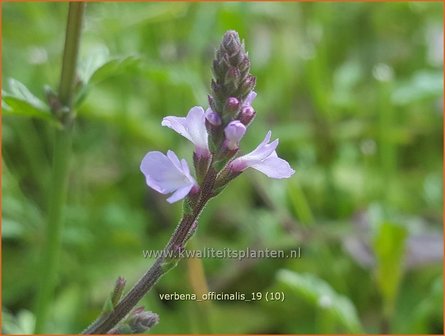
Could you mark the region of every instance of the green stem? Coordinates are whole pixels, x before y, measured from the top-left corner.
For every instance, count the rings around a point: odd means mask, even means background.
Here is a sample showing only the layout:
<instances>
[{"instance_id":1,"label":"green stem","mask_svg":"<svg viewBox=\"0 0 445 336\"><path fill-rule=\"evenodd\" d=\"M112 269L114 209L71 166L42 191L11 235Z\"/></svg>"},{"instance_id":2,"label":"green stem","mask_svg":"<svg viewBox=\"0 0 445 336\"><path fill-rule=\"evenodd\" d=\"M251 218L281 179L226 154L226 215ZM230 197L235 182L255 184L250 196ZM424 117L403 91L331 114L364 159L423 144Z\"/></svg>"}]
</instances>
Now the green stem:
<instances>
[{"instance_id":1,"label":"green stem","mask_svg":"<svg viewBox=\"0 0 445 336\"><path fill-rule=\"evenodd\" d=\"M83 18L85 3L69 3L68 18L59 91L59 101L70 110L68 118L64 118L64 127L55 131L53 157L48 216L42 255L41 274L40 285L36 300L36 318L35 333L44 333L50 305L52 301L55 286L57 282L58 267L61 249L61 237L63 229L63 209L66 199L70 158L71 154L72 132L73 125L72 98L74 94L74 86L81 30Z\"/></svg>"},{"instance_id":2,"label":"green stem","mask_svg":"<svg viewBox=\"0 0 445 336\"><path fill-rule=\"evenodd\" d=\"M85 3L81 2L76 3L72 2L69 5L67 25L63 59L61 76L59 90L59 99L63 105L71 108L71 103L74 92L77 62L82 25L85 9Z\"/></svg>"}]
</instances>

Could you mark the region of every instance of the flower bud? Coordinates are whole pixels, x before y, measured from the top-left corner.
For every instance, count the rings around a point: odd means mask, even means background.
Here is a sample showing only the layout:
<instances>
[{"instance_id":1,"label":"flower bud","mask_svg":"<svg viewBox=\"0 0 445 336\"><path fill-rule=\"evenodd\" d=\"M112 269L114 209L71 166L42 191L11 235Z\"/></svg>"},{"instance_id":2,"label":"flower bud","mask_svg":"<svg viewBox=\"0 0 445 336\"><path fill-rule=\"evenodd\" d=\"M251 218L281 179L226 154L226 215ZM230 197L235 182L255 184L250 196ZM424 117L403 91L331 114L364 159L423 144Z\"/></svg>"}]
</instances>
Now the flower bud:
<instances>
[{"instance_id":1,"label":"flower bud","mask_svg":"<svg viewBox=\"0 0 445 336\"><path fill-rule=\"evenodd\" d=\"M246 106L244 107L243 107L238 117L238 119L243 125L248 126L256 115L256 113L252 106Z\"/></svg>"},{"instance_id":2,"label":"flower bud","mask_svg":"<svg viewBox=\"0 0 445 336\"><path fill-rule=\"evenodd\" d=\"M237 86L241 76L240 72L237 68L233 67L231 67L227 72L225 78L225 84L231 84L233 83L235 87Z\"/></svg>"},{"instance_id":3,"label":"flower bud","mask_svg":"<svg viewBox=\"0 0 445 336\"><path fill-rule=\"evenodd\" d=\"M237 150L239 147L239 143L246 131L246 127L240 121L236 120L231 122L225 127L224 131L225 137L225 141L224 143L226 147L230 150Z\"/></svg>"},{"instance_id":4,"label":"flower bud","mask_svg":"<svg viewBox=\"0 0 445 336\"><path fill-rule=\"evenodd\" d=\"M234 54L239 52L242 46L241 43L238 33L236 31L230 30L225 33L223 39L222 43L222 47L230 54Z\"/></svg>"},{"instance_id":5,"label":"flower bud","mask_svg":"<svg viewBox=\"0 0 445 336\"><path fill-rule=\"evenodd\" d=\"M206 120L212 125L214 126L218 126L221 125L222 121L218 113L214 112L212 108L208 108L205 113Z\"/></svg>"},{"instance_id":6,"label":"flower bud","mask_svg":"<svg viewBox=\"0 0 445 336\"><path fill-rule=\"evenodd\" d=\"M126 280L122 277L120 275L116 281L114 290L111 297L111 301L114 308L119 302L122 296L124 288L126 284Z\"/></svg>"},{"instance_id":7,"label":"flower bud","mask_svg":"<svg viewBox=\"0 0 445 336\"><path fill-rule=\"evenodd\" d=\"M244 97L248 95L254 88L256 83L256 79L254 76L250 75L248 75L241 85L240 90L241 95Z\"/></svg>"},{"instance_id":8,"label":"flower bud","mask_svg":"<svg viewBox=\"0 0 445 336\"><path fill-rule=\"evenodd\" d=\"M213 112L214 110L216 114L220 109L218 107L218 105L216 101L213 97L214 96L208 95L208 100L210 108Z\"/></svg>"},{"instance_id":9,"label":"flower bud","mask_svg":"<svg viewBox=\"0 0 445 336\"><path fill-rule=\"evenodd\" d=\"M224 108L224 111L225 115L226 113L232 116L236 115L237 111L238 112L240 105L240 103L238 99L234 97L229 97L226 101Z\"/></svg>"},{"instance_id":10,"label":"flower bud","mask_svg":"<svg viewBox=\"0 0 445 336\"><path fill-rule=\"evenodd\" d=\"M247 53L241 61L240 60L239 69L242 71L250 70L250 68L251 64L249 59L247 55Z\"/></svg>"},{"instance_id":11,"label":"flower bud","mask_svg":"<svg viewBox=\"0 0 445 336\"><path fill-rule=\"evenodd\" d=\"M248 74L250 70L250 61L248 57L246 56L240 61L239 68L241 73L241 77L244 79Z\"/></svg>"},{"instance_id":12,"label":"flower bud","mask_svg":"<svg viewBox=\"0 0 445 336\"><path fill-rule=\"evenodd\" d=\"M223 97L224 95L223 89L222 89L221 85L216 82L216 81L212 79L211 84L211 89L213 93L212 93L214 98Z\"/></svg>"},{"instance_id":13,"label":"flower bud","mask_svg":"<svg viewBox=\"0 0 445 336\"><path fill-rule=\"evenodd\" d=\"M213 74L216 78L218 78L224 74L224 69L222 67L221 63L216 59L214 59L213 62L212 70Z\"/></svg>"}]
</instances>

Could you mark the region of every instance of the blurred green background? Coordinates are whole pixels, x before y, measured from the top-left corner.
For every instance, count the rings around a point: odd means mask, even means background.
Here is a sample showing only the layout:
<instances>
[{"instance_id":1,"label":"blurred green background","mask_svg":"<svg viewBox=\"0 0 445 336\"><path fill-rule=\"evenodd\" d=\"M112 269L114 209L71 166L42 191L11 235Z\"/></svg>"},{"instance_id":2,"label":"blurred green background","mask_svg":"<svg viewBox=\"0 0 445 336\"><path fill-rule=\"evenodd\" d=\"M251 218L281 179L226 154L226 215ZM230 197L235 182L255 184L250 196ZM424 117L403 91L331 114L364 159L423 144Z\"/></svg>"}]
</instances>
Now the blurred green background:
<instances>
[{"instance_id":1,"label":"blurred green background","mask_svg":"<svg viewBox=\"0 0 445 336\"><path fill-rule=\"evenodd\" d=\"M280 140L278 154L289 161L297 173L289 180L271 180L252 170L241 175L204 210L195 240L197 247L301 249L301 259L202 260L210 290L224 293L285 292L285 301L212 302L204 307L193 301L161 301L158 293L193 293L190 279L197 275L185 261L165 276L140 303L161 316L154 333L432 333L443 334L442 144L443 40L443 3L89 3L81 46L80 79L87 85L78 103L60 269L48 330L59 333L78 333L96 318L118 275L124 276L131 287L152 261L143 259L142 249L162 249L180 217L181 204L169 205L163 196L147 188L138 167L142 158L149 150L174 150L191 163L192 144L159 124L166 115L185 115L192 105L207 105L211 60L225 30L236 29L244 40L252 62L252 73L257 76L256 118L243 141L242 150L247 153L258 144L270 128ZM33 331L33 302L36 292L47 205L53 129L45 104L44 85L58 88L67 6L63 3L3 3L3 96L23 95L25 85L34 96L24 93L26 104L3 103L2 128L2 261L3 333L28 333Z\"/></svg>"}]
</instances>

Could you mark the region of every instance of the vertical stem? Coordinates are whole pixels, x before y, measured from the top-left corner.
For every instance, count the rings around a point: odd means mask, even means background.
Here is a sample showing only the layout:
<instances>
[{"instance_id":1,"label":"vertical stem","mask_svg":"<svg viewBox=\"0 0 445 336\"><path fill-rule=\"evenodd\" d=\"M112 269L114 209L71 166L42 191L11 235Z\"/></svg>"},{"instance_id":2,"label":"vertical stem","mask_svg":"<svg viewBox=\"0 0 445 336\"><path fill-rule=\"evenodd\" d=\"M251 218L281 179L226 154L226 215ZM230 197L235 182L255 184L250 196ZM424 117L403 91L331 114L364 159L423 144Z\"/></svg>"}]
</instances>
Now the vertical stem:
<instances>
[{"instance_id":1,"label":"vertical stem","mask_svg":"<svg viewBox=\"0 0 445 336\"><path fill-rule=\"evenodd\" d=\"M81 2L75 3L70 1L69 7L64 50L61 76L59 88L59 100L66 106L71 107L71 103L72 99L76 73L77 61L80 42L80 38L85 7L85 3Z\"/></svg>"},{"instance_id":2,"label":"vertical stem","mask_svg":"<svg viewBox=\"0 0 445 336\"><path fill-rule=\"evenodd\" d=\"M36 318L35 333L44 333L50 305L57 280L58 268L61 246L61 238L63 227L63 208L66 200L69 166L71 151L73 120L72 103L81 29L82 25L85 3L69 3L68 17L59 91L59 101L69 109L69 115L65 118L64 127L55 131L53 157L48 216L45 237L45 241L43 245L40 284L36 300Z\"/></svg>"}]
</instances>

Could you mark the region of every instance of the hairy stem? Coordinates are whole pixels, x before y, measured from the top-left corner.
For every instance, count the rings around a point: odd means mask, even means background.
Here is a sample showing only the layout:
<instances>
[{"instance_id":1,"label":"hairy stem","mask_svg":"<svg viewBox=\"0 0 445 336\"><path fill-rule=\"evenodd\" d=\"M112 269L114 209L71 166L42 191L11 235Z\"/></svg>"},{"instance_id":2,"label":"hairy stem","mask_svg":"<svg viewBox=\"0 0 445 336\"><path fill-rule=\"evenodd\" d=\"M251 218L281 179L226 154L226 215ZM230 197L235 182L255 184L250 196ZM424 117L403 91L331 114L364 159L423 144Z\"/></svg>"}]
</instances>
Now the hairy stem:
<instances>
[{"instance_id":1,"label":"hairy stem","mask_svg":"<svg viewBox=\"0 0 445 336\"><path fill-rule=\"evenodd\" d=\"M166 258L176 251L178 247L182 248L190 237L190 233L193 229L193 225L198 218L204 207L212 196L213 185L216 175L208 172L205 177L198 201L193 207L191 213L184 215L181 220L163 251L160 257L158 257L154 263L136 284L115 307L113 311L105 316L101 316L86 329L83 332L83 334L105 334L124 318L136 305L143 297L170 268L162 267Z\"/></svg>"},{"instance_id":2,"label":"hairy stem","mask_svg":"<svg viewBox=\"0 0 445 336\"><path fill-rule=\"evenodd\" d=\"M63 226L63 209L66 198L67 190L69 165L72 139L72 117L71 104L72 100L79 45L80 35L85 5L84 3L69 3L68 18L60 83L58 95L61 104L69 109L69 116L65 120L64 127L55 131L52 171L49 200L49 207L45 238L43 246L42 257L40 286L37 294L35 315L36 315L35 333L44 333L48 314L56 283L61 246L61 237Z\"/></svg>"}]
</instances>

